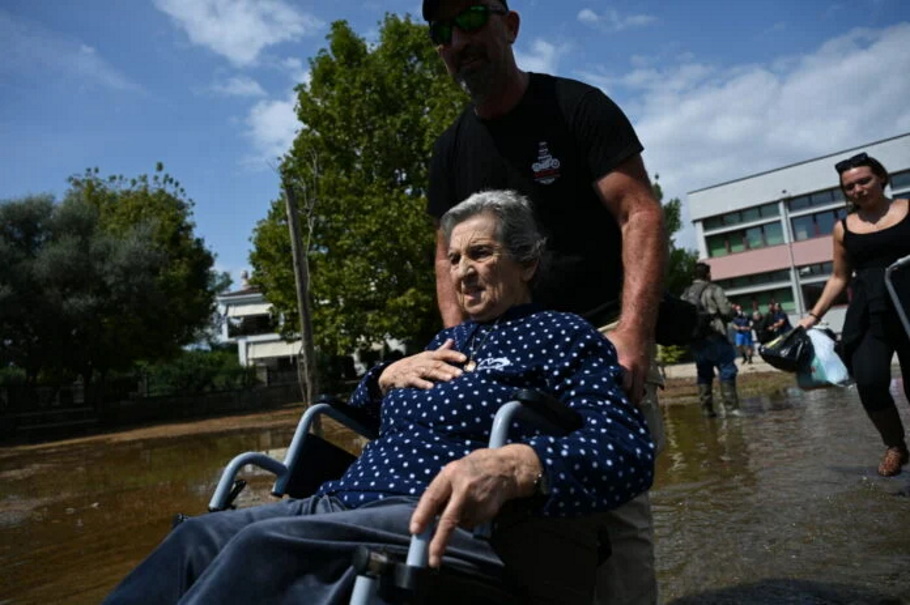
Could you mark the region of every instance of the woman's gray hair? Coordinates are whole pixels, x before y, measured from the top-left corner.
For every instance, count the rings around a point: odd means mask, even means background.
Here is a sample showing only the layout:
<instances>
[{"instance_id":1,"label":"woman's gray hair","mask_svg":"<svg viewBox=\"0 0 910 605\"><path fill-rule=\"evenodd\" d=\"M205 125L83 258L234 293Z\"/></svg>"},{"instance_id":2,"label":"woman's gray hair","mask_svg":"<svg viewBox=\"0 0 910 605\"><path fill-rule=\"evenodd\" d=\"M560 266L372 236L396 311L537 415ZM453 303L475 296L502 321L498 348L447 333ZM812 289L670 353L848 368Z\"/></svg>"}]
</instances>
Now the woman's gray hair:
<instances>
[{"instance_id":1,"label":"woman's gray hair","mask_svg":"<svg viewBox=\"0 0 910 605\"><path fill-rule=\"evenodd\" d=\"M441 218L440 225L446 242L450 241L451 235L455 226L476 215L488 213L497 217L496 237L514 261L524 265L540 261L545 249L546 240L540 232L529 199L514 191L508 190L491 190L476 193L447 211Z\"/></svg>"}]
</instances>

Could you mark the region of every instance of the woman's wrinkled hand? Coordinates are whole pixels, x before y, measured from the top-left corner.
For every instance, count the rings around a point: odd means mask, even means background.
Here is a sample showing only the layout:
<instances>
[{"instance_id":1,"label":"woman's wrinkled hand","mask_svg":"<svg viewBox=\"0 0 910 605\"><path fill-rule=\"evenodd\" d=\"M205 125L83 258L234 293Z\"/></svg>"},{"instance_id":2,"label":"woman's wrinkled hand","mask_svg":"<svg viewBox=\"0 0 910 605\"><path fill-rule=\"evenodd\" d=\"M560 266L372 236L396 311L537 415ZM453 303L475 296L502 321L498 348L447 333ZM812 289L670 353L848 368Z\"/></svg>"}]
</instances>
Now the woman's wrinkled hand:
<instances>
[{"instance_id":1,"label":"woman's wrinkled hand","mask_svg":"<svg viewBox=\"0 0 910 605\"><path fill-rule=\"evenodd\" d=\"M458 365L462 364L467 360L467 356L454 349L454 340L448 339L438 348L431 351L426 351L398 360L387 367L380 376L378 382L380 389L383 394L394 388L414 387L424 389L430 389L438 382L447 382L461 375L463 371Z\"/></svg>"},{"instance_id":2,"label":"woman's wrinkled hand","mask_svg":"<svg viewBox=\"0 0 910 605\"><path fill-rule=\"evenodd\" d=\"M438 568L450 538L456 528L472 529L481 524L493 519L509 499L533 496L535 483L542 467L533 448L524 444L511 444L495 449L478 449L460 459L446 465L432 481L422 496L411 518L410 529L412 534L420 533L438 516L438 522L429 547L429 566Z\"/></svg>"}]
</instances>

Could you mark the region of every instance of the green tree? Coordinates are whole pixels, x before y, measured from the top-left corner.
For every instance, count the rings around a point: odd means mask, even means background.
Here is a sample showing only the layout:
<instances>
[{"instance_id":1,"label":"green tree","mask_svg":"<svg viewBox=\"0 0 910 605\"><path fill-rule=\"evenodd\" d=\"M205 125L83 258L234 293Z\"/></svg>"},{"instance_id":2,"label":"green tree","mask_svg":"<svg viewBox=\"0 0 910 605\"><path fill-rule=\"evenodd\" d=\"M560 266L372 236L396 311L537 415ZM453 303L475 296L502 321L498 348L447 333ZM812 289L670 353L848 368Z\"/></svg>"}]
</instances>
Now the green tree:
<instances>
[{"instance_id":1,"label":"green tree","mask_svg":"<svg viewBox=\"0 0 910 605\"><path fill-rule=\"evenodd\" d=\"M463 107L467 99L450 80L427 38L425 27L389 14L381 24L379 42L371 47L344 22L333 23L326 48L310 61L311 81L298 86L298 116L303 126L282 166L282 174L312 209L302 224L309 265L315 343L324 354L348 353L354 348L392 338L421 341L438 328L433 269L433 227L425 212L429 160L433 142ZM286 321L286 331L297 333L296 298L284 199L278 199L254 231L251 260L254 270L251 282L259 287Z\"/></svg>"},{"instance_id":2,"label":"green tree","mask_svg":"<svg viewBox=\"0 0 910 605\"><path fill-rule=\"evenodd\" d=\"M11 200L0 203L0 272L0 368L18 368L25 373L26 382L34 384L40 370L52 352L50 345L52 335L58 330L57 323L58 317L42 292L42 284L36 274L36 265L42 249L51 236L54 208L52 196L31 196L17 200Z\"/></svg>"},{"instance_id":3,"label":"green tree","mask_svg":"<svg viewBox=\"0 0 910 605\"><path fill-rule=\"evenodd\" d=\"M662 205L666 230L668 237L668 255L667 290L673 294L680 295L691 283L695 265L698 259L697 251L677 247L674 235L682 228L681 207L681 199L673 198L666 203ZM658 346L658 362L662 365L677 363L683 359L688 352L687 347L671 346ZM660 203L664 199L663 191L659 183L659 175L655 174L652 189L655 197Z\"/></svg>"},{"instance_id":4,"label":"green tree","mask_svg":"<svg viewBox=\"0 0 910 605\"><path fill-rule=\"evenodd\" d=\"M153 177L143 175L129 180L121 175L100 179L97 168L69 179L71 187L65 200L81 200L98 210L100 222L106 232L125 239L138 227L146 230L145 244L152 250L166 255L165 266L155 281L164 303L160 309L149 309L155 316L158 338L146 343L149 349L166 355L195 340L201 335L214 309L214 289L218 282L212 271L214 256L205 246L203 240L195 236L192 218L192 202L178 181L165 172L162 164L158 163Z\"/></svg>"},{"instance_id":5,"label":"green tree","mask_svg":"<svg viewBox=\"0 0 910 605\"><path fill-rule=\"evenodd\" d=\"M666 230L668 237L668 257L667 290L676 295L680 295L691 282L698 256L697 251L678 247L674 236L682 229L681 207L682 203L679 198L673 198L662 205ZM659 175L655 174L652 189L655 197L659 202L663 201L664 194L659 182Z\"/></svg>"},{"instance_id":6,"label":"green tree","mask_svg":"<svg viewBox=\"0 0 910 605\"><path fill-rule=\"evenodd\" d=\"M41 372L53 379L80 374L89 387L96 375L103 381L109 371L129 369L138 360L153 361L174 356L206 329L214 310L214 293L220 279L212 272L213 256L193 234L190 199L159 165L156 175L127 181L124 177L99 178L97 168L70 180L71 186L63 202L55 205L50 198L31 198L0 203L0 254L13 260L0 269L0 328L3 334L0 362L23 368L29 381L33 383Z\"/></svg>"}]
</instances>

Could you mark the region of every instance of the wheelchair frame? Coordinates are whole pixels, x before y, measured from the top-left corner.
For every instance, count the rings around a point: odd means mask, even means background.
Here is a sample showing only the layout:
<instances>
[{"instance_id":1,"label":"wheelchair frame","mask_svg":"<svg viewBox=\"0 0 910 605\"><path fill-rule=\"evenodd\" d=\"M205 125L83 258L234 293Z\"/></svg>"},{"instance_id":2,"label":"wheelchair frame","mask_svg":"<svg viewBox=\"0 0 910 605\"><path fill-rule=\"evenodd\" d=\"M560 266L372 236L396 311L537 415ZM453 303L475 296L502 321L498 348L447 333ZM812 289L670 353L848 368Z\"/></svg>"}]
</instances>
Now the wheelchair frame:
<instances>
[{"instance_id":1,"label":"wheelchair frame","mask_svg":"<svg viewBox=\"0 0 910 605\"><path fill-rule=\"evenodd\" d=\"M906 333L910 338L910 321L894 287L892 281L892 274L899 269L910 264L910 254L898 260L894 263L885 269L885 281L886 287L892 299L895 308L901 321Z\"/></svg>"},{"instance_id":2,"label":"wheelchair frame","mask_svg":"<svg viewBox=\"0 0 910 605\"><path fill-rule=\"evenodd\" d=\"M274 474L277 478L270 493L279 498L289 493L295 469L301 462L305 447L324 441L309 431L318 417L326 415L359 434L371 439L378 437L378 430L371 425L372 418L367 418L361 410L322 396L316 404L308 408L301 417L283 462L259 452L245 452L234 457L224 469L208 506L210 513L233 508L233 502L245 486L245 481L235 478L244 466L252 465ZM422 533L412 536L406 559L402 561L384 551L361 548L354 557L354 566L358 573L349 603L356 605L380 602L380 594L406 595L406 600L419 594L424 581L423 577L428 569L428 549L434 528L430 527ZM553 397L528 389L522 389L515 392L512 400L502 405L495 414L489 440L489 448L496 448L506 444L510 428L519 421L549 434L564 435L580 428L583 424L579 413L566 407ZM475 537L488 540L492 532L490 524L475 529Z\"/></svg>"}]
</instances>

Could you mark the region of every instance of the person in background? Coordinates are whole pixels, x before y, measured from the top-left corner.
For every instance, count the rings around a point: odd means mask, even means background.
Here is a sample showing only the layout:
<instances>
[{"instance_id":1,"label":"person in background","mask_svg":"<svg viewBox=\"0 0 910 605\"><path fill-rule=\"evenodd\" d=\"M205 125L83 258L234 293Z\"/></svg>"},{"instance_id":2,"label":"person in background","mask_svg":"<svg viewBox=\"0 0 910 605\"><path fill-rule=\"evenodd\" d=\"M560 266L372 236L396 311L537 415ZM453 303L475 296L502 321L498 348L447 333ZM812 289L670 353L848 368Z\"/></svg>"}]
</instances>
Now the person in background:
<instances>
[{"instance_id":1,"label":"person in background","mask_svg":"<svg viewBox=\"0 0 910 605\"><path fill-rule=\"evenodd\" d=\"M891 383L891 360L896 351L899 360L905 396L910 400L910 341L886 289L884 278L885 268L910 253L910 219L908 215L908 199L892 199L884 194L890 178L884 166L873 157L861 153L835 164L842 191L853 208L846 218L835 224L833 232L833 273L812 309L799 323L806 329L816 325L834 302L852 282L852 297L846 315L842 333L843 356L855 380L862 404L887 449L877 469L881 476L897 475L909 459L904 427L889 388ZM905 309L910 302L910 288L906 279L894 282Z\"/></svg>"},{"instance_id":2,"label":"person in background","mask_svg":"<svg viewBox=\"0 0 910 605\"><path fill-rule=\"evenodd\" d=\"M757 326L756 330L760 344L765 344L775 339L776 337L775 331L772 326L773 324L773 313L774 303L773 301L768 304L767 312L762 317L761 323Z\"/></svg>"},{"instance_id":3,"label":"person in background","mask_svg":"<svg viewBox=\"0 0 910 605\"><path fill-rule=\"evenodd\" d=\"M430 172L428 212L436 219L466 196L488 189L515 189L529 198L548 239L547 270L534 286L534 298L546 308L577 313L609 334L625 370L624 385L631 400L642 408L659 451L664 438L656 391L661 379L655 359L654 331L666 264L666 240L661 207L654 197L641 156L643 147L625 114L601 90L574 80L523 71L518 67L513 50L521 24L520 16L503 0L424 0L422 7L431 38L447 70L473 101L435 143ZM653 550L653 522L648 494L643 495L604 517L614 552L598 572L598 602L625 605L658 602ZM439 231L436 260L438 302L444 325L455 325L463 319L445 275L448 261Z\"/></svg>"},{"instance_id":4,"label":"person in background","mask_svg":"<svg viewBox=\"0 0 910 605\"><path fill-rule=\"evenodd\" d=\"M769 307L769 316L770 330L775 337L784 335L789 332L792 328L788 315L782 308L780 304L773 301Z\"/></svg>"},{"instance_id":5,"label":"person in background","mask_svg":"<svg viewBox=\"0 0 910 605\"><path fill-rule=\"evenodd\" d=\"M736 350L727 338L726 322L733 314L732 307L722 288L710 281L711 276L710 267L707 263L696 263L693 282L682 295L683 299L691 302L700 301L700 307L712 317L707 335L694 341L691 346L696 362L698 394L703 413L707 417L717 416L714 406L713 393L713 385L716 367L719 374L722 399L722 403L718 408L721 414L727 416L741 416L736 385L737 368L735 364Z\"/></svg>"},{"instance_id":6,"label":"person in background","mask_svg":"<svg viewBox=\"0 0 910 605\"><path fill-rule=\"evenodd\" d=\"M761 344L763 344L769 340L765 336L764 323L765 325L765 317L757 307L752 314L752 323L754 334L754 340Z\"/></svg>"},{"instance_id":7,"label":"person in background","mask_svg":"<svg viewBox=\"0 0 910 605\"><path fill-rule=\"evenodd\" d=\"M752 364L753 350L753 339L752 334L753 326L752 319L744 313L741 306L736 305L736 313L731 323L735 331L735 345L742 358L742 364Z\"/></svg>"}]
</instances>

